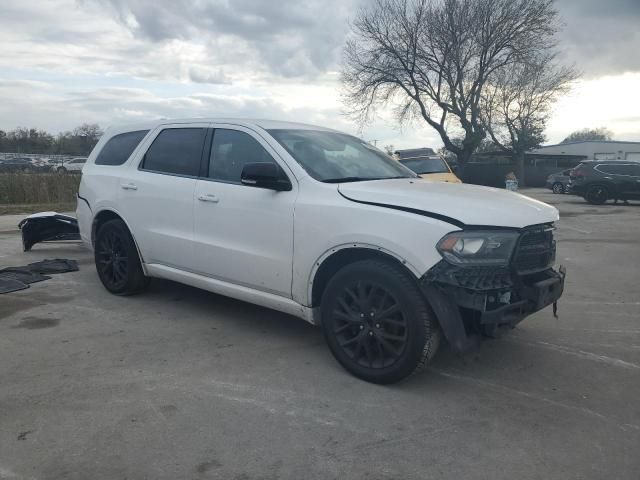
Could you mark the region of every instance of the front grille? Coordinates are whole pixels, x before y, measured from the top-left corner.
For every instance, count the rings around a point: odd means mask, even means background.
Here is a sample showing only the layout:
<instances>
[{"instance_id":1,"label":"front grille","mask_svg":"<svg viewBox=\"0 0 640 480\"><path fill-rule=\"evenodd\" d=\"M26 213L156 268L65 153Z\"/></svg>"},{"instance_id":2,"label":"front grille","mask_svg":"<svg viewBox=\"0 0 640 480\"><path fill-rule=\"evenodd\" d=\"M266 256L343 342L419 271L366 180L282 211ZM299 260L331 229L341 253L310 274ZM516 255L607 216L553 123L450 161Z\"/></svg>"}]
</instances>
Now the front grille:
<instances>
[{"instance_id":1,"label":"front grille","mask_svg":"<svg viewBox=\"0 0 640 480\"><path fill-rule=\"evenodd\" d=\"M514 257L514 265L517 272L521 274L531 273L547 269L552 266L555 260L556 245L553 236L553 229L550 225L525 231L520 238Z\"/></svg>"}]
</instances>

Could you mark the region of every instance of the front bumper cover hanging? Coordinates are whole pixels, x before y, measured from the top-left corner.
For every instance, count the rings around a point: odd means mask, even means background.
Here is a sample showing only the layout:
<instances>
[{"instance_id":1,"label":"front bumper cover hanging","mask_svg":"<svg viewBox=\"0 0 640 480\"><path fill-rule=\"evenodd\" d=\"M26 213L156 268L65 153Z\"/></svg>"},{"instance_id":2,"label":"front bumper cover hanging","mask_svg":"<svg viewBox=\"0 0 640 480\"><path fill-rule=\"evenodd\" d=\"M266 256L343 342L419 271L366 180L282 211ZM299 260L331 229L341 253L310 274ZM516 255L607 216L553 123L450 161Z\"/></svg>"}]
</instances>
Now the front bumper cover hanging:
<instances>
[{"instance_id":1,"label":"front bumper cover hanging","mask_svg":"<svg viewBox=\"0 0 640 480\"><path fill-rule=\"evenodd\" d=\"M25 217L18 225L22 234L23 251L30 251L33 245L40 242L74 240L80 240L80 235L77 220L73 217L53 212L42 212Z\"/></svg>"},{"instance_id":2,"label":"front bumper cover hanging","mask_svg":"<svg viewBox=\"0 0 640 480\"><path fill-rule=\"evenodd\" d=\"M507 268L463 268L453 266L443 260L427 272L420 281L421 288L439 320L445 336L454 350L460 352L467 351L477 343L478 337L477 332L493 337L498 327L516 325L528 316L550 305L554 305L555 315L557 302L563 293L566 271L562 266L557 272L551 268L531 275L519 276Z\"/></svg>"}]
</instances>

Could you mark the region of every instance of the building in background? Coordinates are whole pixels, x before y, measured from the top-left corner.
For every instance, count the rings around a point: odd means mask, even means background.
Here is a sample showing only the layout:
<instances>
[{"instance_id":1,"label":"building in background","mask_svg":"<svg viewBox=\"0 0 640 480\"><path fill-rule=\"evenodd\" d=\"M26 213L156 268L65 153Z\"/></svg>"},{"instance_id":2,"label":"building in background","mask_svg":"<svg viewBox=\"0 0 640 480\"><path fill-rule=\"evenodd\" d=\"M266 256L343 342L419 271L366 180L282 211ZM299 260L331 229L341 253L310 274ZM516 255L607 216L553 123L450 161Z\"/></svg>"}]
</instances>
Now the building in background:
<instances>
[{"instance_id":1,"label":"building in background","mask_svg":"<svg viewBox=\"0 0 640 480\"><path fill-rule=\"evenodd\" d=\"M589 160L625 160L640 161L640 142L622 141L582 141L580 142L574 142L544 146L532 151L532 153L559 155L579 155L584 156Z\"/></svg>"},{"instance_id":2,"label":"building in background","mask_svg":"<svg viewBox=\"0 0 640 480\"><path fill-rule=\"evenodd\" d=\"M515 172L516 168L513 159L510 154L503 152L487 152L478 154L474 154L468 163L464 165L458 173L464 183L468 183L503 188L505 184L505 178L508 173ZM525 182L520 186L537 187L545 186L547 175L577 166L580 162L587 159L586 155L553 154L547 153L526 153L525 158Z\"/></svg>"}]
</instances>

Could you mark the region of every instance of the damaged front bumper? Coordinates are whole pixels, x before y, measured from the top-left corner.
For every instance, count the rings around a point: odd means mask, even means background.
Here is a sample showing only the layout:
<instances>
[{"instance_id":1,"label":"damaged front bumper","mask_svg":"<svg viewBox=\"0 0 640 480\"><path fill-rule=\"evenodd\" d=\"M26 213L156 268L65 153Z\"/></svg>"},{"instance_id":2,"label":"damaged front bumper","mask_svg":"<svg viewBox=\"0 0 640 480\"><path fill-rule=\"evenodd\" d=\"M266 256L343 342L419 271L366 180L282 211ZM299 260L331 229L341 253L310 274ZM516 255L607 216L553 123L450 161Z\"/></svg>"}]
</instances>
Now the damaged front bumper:
<instances>
[{"instance_id":1,"label":"damaged front bumper","mask_svg":"<svg viewBox=\"0 0 640 480\"><path fill-rule=\"evenodd\" d=\"M55 212L42 212L27 216L18 225L22 234L23 251L30 251L33 245L42 242L80 240L80 237L77 220L73 217Z\"/></svg>"},{"instance_id":2,"label":"damaged front bumper","mask_svg":"<svg viewBox=\"0 0 640 480\"><path fill-rule=\"evenodd\" d=\"M498 328L505 326L513 327L528 316L550 305L555 305L564 291L565 271L561 266L557 272L551 268L538 272L525 275L520 275L510 268L456 267L443 260L437 264L422 277L420 284L421 288L431 305L440 323L446 338L454 350L460 352L468 350L475 345L481 335L495 336Z\"/></svg>"}]
</instances>

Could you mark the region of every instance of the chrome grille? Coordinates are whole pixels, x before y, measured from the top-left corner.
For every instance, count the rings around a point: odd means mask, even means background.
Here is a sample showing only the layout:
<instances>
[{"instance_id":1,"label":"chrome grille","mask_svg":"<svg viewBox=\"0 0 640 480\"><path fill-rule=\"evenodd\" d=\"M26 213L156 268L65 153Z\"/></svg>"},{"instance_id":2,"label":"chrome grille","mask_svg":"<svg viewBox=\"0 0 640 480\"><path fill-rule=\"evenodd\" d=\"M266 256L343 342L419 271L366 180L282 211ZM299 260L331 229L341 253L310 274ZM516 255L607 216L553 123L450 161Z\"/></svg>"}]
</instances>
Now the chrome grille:
<instances>
[{"instance_id":1,"label":"chrome grille","mask_svg":"<svg viewBox=\"0 0 640 480\"><path fill-rule=\"evenodd\" d=\"M553 236L553 228L550 226L546 226L524 231L520 239L514 257L514 265L517 272L521 274L531 273L544 270L551 267L555 261L556 245Z\"/></svg>"}]
</instances>

